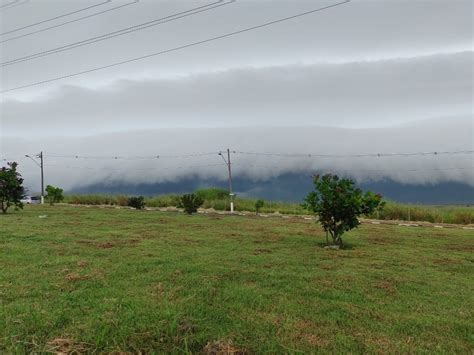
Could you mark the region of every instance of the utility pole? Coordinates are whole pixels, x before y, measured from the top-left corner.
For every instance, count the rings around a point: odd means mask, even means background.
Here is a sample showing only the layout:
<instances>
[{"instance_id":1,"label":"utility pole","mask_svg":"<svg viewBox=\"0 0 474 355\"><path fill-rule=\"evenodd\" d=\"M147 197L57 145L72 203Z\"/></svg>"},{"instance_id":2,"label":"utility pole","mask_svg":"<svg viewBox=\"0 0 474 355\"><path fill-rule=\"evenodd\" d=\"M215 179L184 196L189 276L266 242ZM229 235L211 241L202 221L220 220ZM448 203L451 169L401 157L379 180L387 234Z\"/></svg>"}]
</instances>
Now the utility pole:
<instances>
[{"instance_id":1,"label":"utility pole","mask_svg":"<svg viewBox=\"0 0 474 355\"><path fill-rule=\"evenodd\" d=\"M42 150L39 154L35 155L35 157L34 159L33 157L32 157L29 155L25 155L25 157L30 158L34 163L40 167L41 171L41 204L44 204L44 158ZM37 158L41 159L40 160L39 164L38 161L35 159L36 158Z\"/></svg>"},{"instance_id":2,"label":"utility pole","mask_svg":"<svg viewBox=\"0 0 474 355\"><path fill-rule=\"evenodd\" d=\"M44 165L43 152L41 151L39 155L40 159L41 177L41 204L44 204Z\"/></svg>"},{"instance_id":3,"label":"utility pole","mask_svg":"<svg viewBox=\"0 0 474 355\"><path fill-rule=\"evenodd\" d=\"M230 201L230 209L231 213L234 213L234 204L233 200L234 196L232 185L232 174L231 165L230 150L228 147L227 152L227 161L226 159L222 153L223 152L219 152L219 155L222 157L228 168L229 191Z\"/></svg>"}]
</instances>

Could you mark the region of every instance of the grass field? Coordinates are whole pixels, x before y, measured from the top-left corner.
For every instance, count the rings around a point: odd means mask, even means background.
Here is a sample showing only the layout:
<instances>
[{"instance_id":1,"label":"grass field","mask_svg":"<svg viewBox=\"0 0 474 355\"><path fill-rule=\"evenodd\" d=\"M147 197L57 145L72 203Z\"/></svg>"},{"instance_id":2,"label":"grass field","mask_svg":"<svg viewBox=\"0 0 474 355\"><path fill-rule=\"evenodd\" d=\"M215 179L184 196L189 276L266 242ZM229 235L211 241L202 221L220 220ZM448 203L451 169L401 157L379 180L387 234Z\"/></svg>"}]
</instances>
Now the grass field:
<instances>
[{"instance_id":1,"label":"grass field","mask_svg":"<svg viewBox=\"0 0 474 355\"><path fill-rule=\"evenodd\" d=\"M422 221L436 223L463 224L466 225L474 223L474 206L437 206L406 204L399 203L392 201L386 201L386 204L382 211L374 213L370 218L386 220ZM128 195L92 195L65 195L65 202L70 204L87 205L104 205L127 206L128 200ZM203 208L209 209L211 208L219 211L230 210L230 204L227 191L215 188L209 188L207 189L200 189L194 192L202 197L204 201ZM278 212L283 214L296 215L302 215L310 213L301 206L301 203L296 203L272 201L265 201L264 205L259 211L263 213L273 213ZM149 196L145 198L146 206L158 208L165 207L176 207L178 203L179 195L175 194L167 195ZM256 200L250 199L237 198L235 202L235 209L238 211L246 211L255 212L255 204Z\"/></svg>"},{"instance_id":2,"label":"grass field","mask_svg":"<svg viewBox=\"0 0 474 355\"><path fill-rule=\"evenodd\" d=\"M381 225L363 225L345 236L346 250L323 249L324 234L314 222L298 219L195 215L191 216L174 213L62 206L31 206L21 212L0 216L0 353L62 351L95 352L209 352L225 348L251 353L342 352L367 353L383 352L470 353L474 350L474 235L473 230L421 228Z\"/></svg>"}]
</instances>

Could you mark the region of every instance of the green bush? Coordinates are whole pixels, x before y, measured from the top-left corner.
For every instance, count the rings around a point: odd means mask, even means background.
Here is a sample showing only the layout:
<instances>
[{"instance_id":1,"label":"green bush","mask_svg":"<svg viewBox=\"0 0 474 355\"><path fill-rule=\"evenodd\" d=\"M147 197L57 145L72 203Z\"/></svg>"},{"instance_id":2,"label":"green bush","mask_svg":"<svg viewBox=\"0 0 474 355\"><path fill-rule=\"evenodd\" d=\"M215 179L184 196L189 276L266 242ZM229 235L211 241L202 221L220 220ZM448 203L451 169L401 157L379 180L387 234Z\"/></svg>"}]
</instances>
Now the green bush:
<instances>
[{"instance_id":1,"label":"green bush","mask_svg":"<svg viewBox=\"0 0 474 355\"><path fill-rule=\"evenodd\" d=\"M138 210L142 210L145 206L144 198L143 196L140 196L136 197L130 197L128 200L128 206L134 208Z\"/></svg>"},{"instance_id":2,"label":"green bush","mask_svg":"<svg viewBox=\"0 0 474 355\"><path fill-rule=\"evenodd\" d=\"M53 185L47 185L46 190L47 193L46 198L50 204L51 205L55 204L53 203L58 203L64 200L63 191L61 188L52 186Z\"/></svg>"},{"instance_id":3,"label":"green bush","mask_svg":"<svg viewBox=\"0 0 474 355\"><path fill-rule=\"evenodd\" d=\"M184 209L185 212L191 215L193 213L197 212L197 209L202 205L204 201L201 197L194 194L186 194L182 196L181 197L179 201L179 207Z\"/></svg>"},{"instance_id":4,"label":"green bush","mask_svg":"<svg viewBox=\"0 0 474 355\"><path fill-rule=\"evenodd\" d=\"M260 210L264 205L264 201L260 199L255 202L255 210L256 214L258 214Z\"/></svg>"}]
</instances>

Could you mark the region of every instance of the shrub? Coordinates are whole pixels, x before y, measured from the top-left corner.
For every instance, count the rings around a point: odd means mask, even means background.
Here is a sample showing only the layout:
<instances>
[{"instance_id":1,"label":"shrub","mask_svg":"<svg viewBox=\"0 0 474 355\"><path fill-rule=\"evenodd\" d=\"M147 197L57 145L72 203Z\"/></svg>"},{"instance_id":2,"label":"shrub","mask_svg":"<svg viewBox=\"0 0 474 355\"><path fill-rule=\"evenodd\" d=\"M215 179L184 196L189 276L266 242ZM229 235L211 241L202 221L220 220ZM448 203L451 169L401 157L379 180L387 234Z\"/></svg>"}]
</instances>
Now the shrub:
<instances>
[{"instance_id":1,"label":"shrub","mask_svg":"<svg viewBox=\"0 0 474 355\"><path fill-rule=\"evenodd\" d=\"M61 188L52 186L53 185L47 185L46 190L47 193L46 198L52 206L54 203L58 203L64 200L63 191Z\"/></svg>"},{"instance_id":2,"label":"shrub","mask_svg":"<svg viewBox=\"0 0 474 355\"><path fill-rule=\"evenodd\" d=\"M186 213L191 214L197 212L197 210L204 202L204 201L201 197L194 194L186 194L182 196L181 196L178 207L183 208Z\"/></svg>"},{"instance_id":3,"label":"shrub","mask_svg":"<svg viewBox=\"0 0 474 355\"><path fill-rule=\"evenodd\" d=\"M145 206L144 197L142 196L138 196L140 197L130 197L128 200L128 206L131 207L132 207L138 210L142 210Z\"/></svg>"},{"instance_id":4,"label":"shrub","mask_svg":"<svg viewBox=\"0 0 474 355\"><path fill-rule=\"evenodd\" d=\"M317 214L320 222L326 232L330 234L334 243L342 247L343 245L341 236L345 232L357 227L359 224L358 216L370 214L383 206L382 195L371 193L370 191L363 193L361 189L357 188L352 180L345 178L340 179L337 175L328 174L323 176L315 176L313 182L314 182L315 190L309 193L305 200L305 206L310 210Z\"/></svg>"},{"instance_id":5,"label":"shrub","mask_svg":"<svg viewBox=\"0 0 474 355\"><path fill-rule=\"evenodd\" d=\"M256 214L258 214L260 209L264 206L264 201L260 199L255 202L255 208Z\"/></svg>"},{"instance_id":6,"label":"shrub","mask_svg":"<svg viewBox=\"0 0 474 355\"><path fill-rule=\"evenodd\" d=\"M22 209L24 204L20 201L24 197L25 191L23 184L23 179L17 171L18 164L16 162L12 162L7 164L9 166L0 168L0 209L4 215L6 214L8 209L12 206L14 206L15 210Z\"/></svg>"}]
</instances>

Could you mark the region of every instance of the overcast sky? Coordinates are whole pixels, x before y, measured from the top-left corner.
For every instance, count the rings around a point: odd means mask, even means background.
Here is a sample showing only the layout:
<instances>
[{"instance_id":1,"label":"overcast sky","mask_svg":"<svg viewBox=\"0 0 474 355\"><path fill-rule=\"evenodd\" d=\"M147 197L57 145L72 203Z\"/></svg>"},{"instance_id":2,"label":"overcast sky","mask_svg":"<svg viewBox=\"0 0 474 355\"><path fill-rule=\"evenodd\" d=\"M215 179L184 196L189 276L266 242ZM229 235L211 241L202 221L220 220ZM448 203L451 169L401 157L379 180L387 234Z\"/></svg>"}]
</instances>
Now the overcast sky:
<instances>
[{"instance_id":1,"label":"overcast sky","mask_svg":"<svg viewBox=\"0 0 474 355\"><path fill-rule=\"evenodd\" d=\"M353 0L348 3L275 25L134 62L19 90L7 91L1 98L0 138L0 159L18 159L29 186L35 187L37 168L22 156L44 150L46 155L98 155L145 156L217 151L228 147L237 151L340 154L473 150L473 5L471 0ZM225 0L220 7L121 36L36 59L0 67L2 91L162 51L341 2L337 0L289 1ZM2 63L209 4L214 1L137 1L20 0L12 5L0 7L0 46ZM351 173L359 179L376 179L386 176L405 182L474 181L472 153L451 156L347 159L304 159L235 155L237 172L258 179L285 172L313 169ZM170 180L191 173L225 178L225 169L221 166L196 168L192 166L220 164L217 155L183 159L124 161L49 158L49 182L71 187L104 180L123 180L134 182ZM129 3L122 8L19 38L24 35ZM90 7L65 17L58 16ZM134 174L126 172L131 167L138 169ZM12 1L2 0L0 6Z\"/></svg>"}]
</instances>

